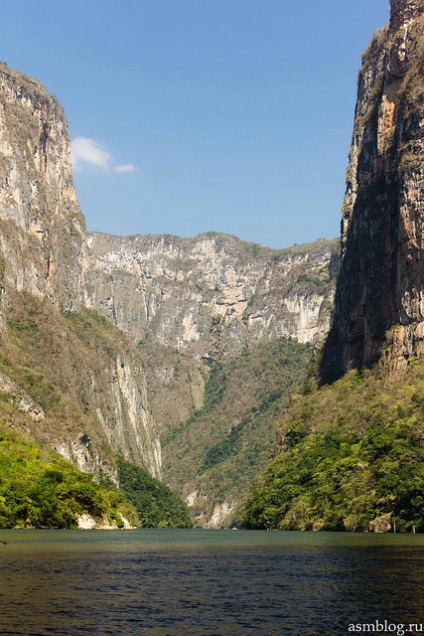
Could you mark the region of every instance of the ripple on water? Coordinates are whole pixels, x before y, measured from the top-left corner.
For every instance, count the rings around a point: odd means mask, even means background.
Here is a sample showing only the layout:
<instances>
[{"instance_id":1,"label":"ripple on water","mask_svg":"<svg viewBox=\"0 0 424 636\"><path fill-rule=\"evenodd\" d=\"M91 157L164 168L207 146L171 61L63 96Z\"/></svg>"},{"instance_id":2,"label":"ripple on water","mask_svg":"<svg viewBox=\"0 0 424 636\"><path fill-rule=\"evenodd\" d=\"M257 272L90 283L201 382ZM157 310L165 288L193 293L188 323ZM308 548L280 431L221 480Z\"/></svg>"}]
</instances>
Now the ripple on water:
<instances>
[{"instance_id":1,"label":"ripple on water","mask_svg":"<svg viewBox=\"0 0 424 636\"><path fill-rule=\"evenodd\" d=\"M350 622L367 622L385 618L398 623L415 621L424 615L424 538L339 535L289 533L165 531L145 531L126 533L28 531L3 533L8 543L1 552L0 581L2 634L67 636L75 634L177 636L250 636L345 636Z\"/></svg>"}]
</instances>

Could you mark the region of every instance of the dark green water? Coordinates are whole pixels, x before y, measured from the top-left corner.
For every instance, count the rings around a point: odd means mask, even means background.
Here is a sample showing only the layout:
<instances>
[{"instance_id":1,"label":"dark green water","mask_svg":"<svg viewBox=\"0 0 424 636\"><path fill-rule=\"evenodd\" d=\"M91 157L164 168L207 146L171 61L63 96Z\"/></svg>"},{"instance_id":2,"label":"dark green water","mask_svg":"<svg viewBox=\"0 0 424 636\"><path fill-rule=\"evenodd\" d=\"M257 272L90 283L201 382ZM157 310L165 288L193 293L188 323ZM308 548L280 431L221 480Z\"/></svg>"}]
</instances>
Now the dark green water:
<instances>
[{"instance_id":1,"label":"dark green water","mask_svg":"<svg viewBox=\"0 0 424 636\"><path fill-rule=\"evenodd\" d=\"M0 635L68 635L235 636L343 636L350 635L349 624L373 623L371 633L402 635L401 624L424 623L424 535L359 535L332 533L291 533L189 530L185 531L142 530L134 531L0 531L0 538L7 545L0 545ZM386 620L387 630L379 629Z\"/></svg>"}]
</instances>

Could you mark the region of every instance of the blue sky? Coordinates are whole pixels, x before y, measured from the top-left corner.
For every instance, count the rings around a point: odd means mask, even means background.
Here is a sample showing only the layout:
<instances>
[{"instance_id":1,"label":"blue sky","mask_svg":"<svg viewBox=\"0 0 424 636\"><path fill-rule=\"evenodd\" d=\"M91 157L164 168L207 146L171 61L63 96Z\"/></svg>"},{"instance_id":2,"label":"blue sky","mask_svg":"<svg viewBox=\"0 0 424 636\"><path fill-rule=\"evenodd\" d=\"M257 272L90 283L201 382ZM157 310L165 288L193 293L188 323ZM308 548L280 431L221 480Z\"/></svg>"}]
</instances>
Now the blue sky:
<instances>
[{"instance_id":1,"label":"blue sky","mask_svg":"<svg viewBox=\"0 0 424 636\"><path fill-rule=\"evenodd\" d=\"M75 186L89 229L119 234L166 233L187 236L211 230L225 232L275 248L338 235L347 161L356 95L356 80L362 53L374 30L389 20L387 0L164 0L2 0L0 28L1 59L11 66L42 81L64 106L75 151Z\"/></svg>"}]
</instances>

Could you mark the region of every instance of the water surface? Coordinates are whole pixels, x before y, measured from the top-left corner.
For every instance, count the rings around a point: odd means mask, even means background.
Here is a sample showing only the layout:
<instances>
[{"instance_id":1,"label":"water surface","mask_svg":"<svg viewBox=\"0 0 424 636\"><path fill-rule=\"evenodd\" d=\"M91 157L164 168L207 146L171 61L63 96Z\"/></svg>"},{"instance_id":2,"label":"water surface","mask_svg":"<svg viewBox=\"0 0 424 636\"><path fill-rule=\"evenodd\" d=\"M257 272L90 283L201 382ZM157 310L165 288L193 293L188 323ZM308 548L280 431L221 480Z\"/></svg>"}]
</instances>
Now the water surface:
<instances>
[{"instance_id":1,"label":"water surface","mask_svg":"<svg viewBox=\"0 0 424 636\"><path fill-rule=\"evenodd\" d=\"M424 535L375 535L367 534L178 530L100 531L29 531L0 531L0 540L7 544L0 546L0 634L42 636L90 635L185 636L344 636L350 634L349 625L381 622L391 628L387 631L378 630L382 636L400 632L399 624L424 623Z\"/></svg>"}]
</instances>

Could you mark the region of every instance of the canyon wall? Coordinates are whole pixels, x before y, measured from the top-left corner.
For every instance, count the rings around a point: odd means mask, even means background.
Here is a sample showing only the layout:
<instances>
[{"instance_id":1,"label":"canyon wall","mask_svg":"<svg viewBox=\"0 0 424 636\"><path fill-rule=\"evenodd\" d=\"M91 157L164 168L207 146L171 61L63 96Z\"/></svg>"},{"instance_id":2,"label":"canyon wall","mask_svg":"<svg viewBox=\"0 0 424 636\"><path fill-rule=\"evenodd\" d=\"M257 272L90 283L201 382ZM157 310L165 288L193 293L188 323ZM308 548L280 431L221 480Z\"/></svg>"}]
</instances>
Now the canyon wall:
<instances>
[{"instance_id":1,"label":"canyon wall","mask_svg":"<svg viewBox=\"0 0 424 636\"><path fill-rule=\"evenodd\" d=\"M4 271L6 285L12 288L51 298L55 304L68 308L76 307L83 298L83 278L85 243L85 220L79 208L73 185L70 149L66 120L61 106L38 81L12 70L4 64L0 64L0 249L7 266Z\"/></svg>"},{"instance_id":2,"label":"canyon wall","mask_svg":"<svg viewBox=\"0 0 424 636\"><path fill-rule=\"evenodd\" d=\"M82 311L87 267L85 220L79 208L73 184L67 123L62 108L39 82L0 64L0 323L1 349L0 380L4 402L22 412L37 414L24 425L39 442L49 442L84 469L96 471L112 465L112 451L119 452L125 457L145 466L156 476L160 471L160 447L156 428L147 399L145 377L142 361L136 347L119 336L113 337L105 326L86 313L79 323L76 317ZM2 407L2 419L10 427L18 427L19 419ZM84 327L97 338L97 349L93 350L84 338ZM56 395L55 409L40 404L49 392ZM73 414L69 403L69 395L74 395Z\"/></svg>"},{"instance_id":3,"label":"canyon wall","mask_svg":"<svg viewBox=\"0 0 424 636\"><path fill-rule=\"evenodd\" d=\"M323 241L282 250L273 250L242 241L233 236L215 233L209 233L186 239L172 236L144 236L122 237L91 233L88 238L90 268L86 282L86 305L96 309L136 341L151 340L201 358L219 358L240 353L244 348L280 337L292 338L302 343L318 341L326 335L329 325L331 298L338 265L336 241Z\"/></svg>"},{"instance_id":4,"label":"canyon wall","mask_svg":"<svg viewBox=\"0 0 424 636\"><path fill-rule=\"evenodd\" d=\"M423 230L424 202L424 3L420 0L392 0L390 23L376 33L365 53L359 78L358 95L342 219L342 254L341 271L336 293L334 319L325 347L321 367L321 375L324 382L331 382L353 367L370 366L381 358L382 351L394 360L395 366L404 366L410 355L424 355L424 235Z\"/></svg>"}]
</instances>

